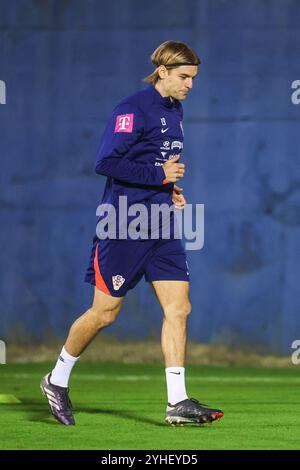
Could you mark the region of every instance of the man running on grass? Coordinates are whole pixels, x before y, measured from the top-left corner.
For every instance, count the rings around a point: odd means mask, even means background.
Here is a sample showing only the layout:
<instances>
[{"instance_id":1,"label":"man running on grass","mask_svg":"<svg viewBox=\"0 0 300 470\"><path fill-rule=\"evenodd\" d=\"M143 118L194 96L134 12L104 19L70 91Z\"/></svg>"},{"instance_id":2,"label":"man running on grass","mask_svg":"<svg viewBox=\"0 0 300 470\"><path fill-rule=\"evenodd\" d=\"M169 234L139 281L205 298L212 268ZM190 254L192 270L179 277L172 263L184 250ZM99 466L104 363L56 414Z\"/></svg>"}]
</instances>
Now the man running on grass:
<instances>
[{"instance_id":1,"label":"man running on grass","mask_svg":"<svg viewBox=\"0 0 300 470\"><path fill-rule=\"evenodd\" d=\"M182 42L168 41L159 46L151 55L151 59L156 68L145 80L149 84L146 88L124 99L116 106L104 132L97 158L95 170L99 174L108 177L101 205L107 212L100 211L97 234L94 238L90 261L85 280L95 286L93 304L72 326L65 344L53 370L42 379L41 388L49 403L52 415L65 426L75 424L68 392L68 383L72 368L83 352L96 335L115 321L127 291L134 288L143 276L151 285L164 313L161 340L165 366L168 401L165 420L171 424L211 422L222 417L224 412L206 406L187 396L185 384L185 370L186 326L191 309L189 298L189 274L187 270L186 255L181 240L175 236L173 208L183 209L186 202L181 189L174 184L184 176L185 165L179 161L183 145L183 113L181 101L185 100L192 87L193 80L197 74L200 60L193 50ZM163 233L166 225L165 217L155 217L151 211L154 206L163 204L173 210L168 211L169 233ZM139 231L132 217L131 209L135 205L146 209L146 216L139 218ZM103 221L112 228L107 237L103 236ZM129 209L124 210L125 199Z\"/></svg>"}]
</instances>

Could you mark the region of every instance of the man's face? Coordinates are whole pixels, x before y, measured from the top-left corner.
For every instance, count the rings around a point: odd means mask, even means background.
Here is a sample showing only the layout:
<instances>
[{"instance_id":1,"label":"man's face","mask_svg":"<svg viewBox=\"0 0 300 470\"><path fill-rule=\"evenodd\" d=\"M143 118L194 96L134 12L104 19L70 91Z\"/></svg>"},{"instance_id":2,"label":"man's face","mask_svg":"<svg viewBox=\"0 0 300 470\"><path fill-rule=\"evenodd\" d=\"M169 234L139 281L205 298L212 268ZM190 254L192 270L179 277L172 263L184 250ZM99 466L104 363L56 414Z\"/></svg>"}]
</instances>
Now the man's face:
<instances>
[{"instance_id":1,"label":"man's face","mask_svg":"<svg viewBox=\"0 0 300 470\"><path fill-rule=\"evenodd\" d=\"M190 65L184 65L173 69L167 70L162 79L162 83L165 91L167 95L178 100L185 100L189 92L193 86L193 79L197 76L198 70L198 66Z\"/></svg>"}]
</instances>

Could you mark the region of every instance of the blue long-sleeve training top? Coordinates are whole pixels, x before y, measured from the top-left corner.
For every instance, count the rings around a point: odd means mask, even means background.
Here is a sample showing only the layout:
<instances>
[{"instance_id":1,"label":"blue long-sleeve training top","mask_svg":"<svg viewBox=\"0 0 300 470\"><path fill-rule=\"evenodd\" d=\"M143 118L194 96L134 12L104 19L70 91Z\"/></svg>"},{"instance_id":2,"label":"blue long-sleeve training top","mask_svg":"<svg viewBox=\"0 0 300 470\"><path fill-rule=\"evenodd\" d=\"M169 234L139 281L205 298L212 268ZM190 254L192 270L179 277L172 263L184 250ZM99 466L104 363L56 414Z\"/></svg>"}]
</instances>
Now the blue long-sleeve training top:
<instances>
[{"instance_id":1,"label":"blue long-sleeve training top","mask_svg":"<svg viewBox=\"0 0 300 470\"><path fill-rule=\"evenodd\" d=\"M127 206L137 203L144 203L149 209L152 204L161 204L165 203L172 206L172 199L173 183L166 183L164 170L162 166L166 161L182 151L184 138L182 125L183 115L182 104L177 100L172 100L168 97L162 97L151 83L144 89L123 99L114 109L112 116L105 129L97 156L95 167L96 173L107 176L107 180L101 204L107 203L112 204L117 211L119 207L119 196L127 196Z\"/></svg>"}]
</instances>

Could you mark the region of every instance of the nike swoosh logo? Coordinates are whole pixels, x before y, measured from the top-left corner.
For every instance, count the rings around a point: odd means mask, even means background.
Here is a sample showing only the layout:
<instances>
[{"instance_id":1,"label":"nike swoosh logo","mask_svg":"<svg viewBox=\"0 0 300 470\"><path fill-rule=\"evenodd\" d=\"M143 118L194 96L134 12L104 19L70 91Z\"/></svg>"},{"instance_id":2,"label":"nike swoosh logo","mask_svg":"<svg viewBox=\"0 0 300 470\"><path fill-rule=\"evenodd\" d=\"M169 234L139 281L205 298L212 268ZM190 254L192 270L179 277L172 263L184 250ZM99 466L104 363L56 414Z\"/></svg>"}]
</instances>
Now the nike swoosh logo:
<instances>
[{"instance_id":1,"label":"nike swoosh logo","mask_svg":"<svg viewBox=\"0 0 300 470\"><path fill-rule=\"evenodd\" d=\"M180 372L176 373L177 372L169 372L176 375L180 375Z\"/></svg>"},{"instance_id":2,"label":"nike swoosh logo","mask_svg":"<svg viewBox=\"0 0 300 470\"><path fill-rule=\"evenodd\" d=\"M161 133L165 133L168 129L168 128L164 129L161 129Z\"/></svg>"}]
</instances>

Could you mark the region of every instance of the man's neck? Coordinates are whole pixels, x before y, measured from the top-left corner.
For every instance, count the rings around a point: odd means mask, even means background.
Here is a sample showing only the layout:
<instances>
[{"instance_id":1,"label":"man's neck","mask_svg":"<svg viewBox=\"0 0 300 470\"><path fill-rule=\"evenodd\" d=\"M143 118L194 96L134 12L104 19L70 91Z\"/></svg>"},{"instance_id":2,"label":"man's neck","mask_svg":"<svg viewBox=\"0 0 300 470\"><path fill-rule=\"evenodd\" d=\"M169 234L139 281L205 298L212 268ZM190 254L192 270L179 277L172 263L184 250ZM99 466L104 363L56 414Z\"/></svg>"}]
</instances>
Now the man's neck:
<instances>
[{"instance_id":1,"label":"man's neck","mask_svg":"<svg viewBox=\"0 0 300 470\"><path fill-rule=\"evenodd\" d=\"M154 86L157 91L159 92L162 97L169 97L172 102L173 100L173 98L169 95L167 93L162 87L158 81Z\"/></svg>"}]
</instances>

